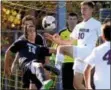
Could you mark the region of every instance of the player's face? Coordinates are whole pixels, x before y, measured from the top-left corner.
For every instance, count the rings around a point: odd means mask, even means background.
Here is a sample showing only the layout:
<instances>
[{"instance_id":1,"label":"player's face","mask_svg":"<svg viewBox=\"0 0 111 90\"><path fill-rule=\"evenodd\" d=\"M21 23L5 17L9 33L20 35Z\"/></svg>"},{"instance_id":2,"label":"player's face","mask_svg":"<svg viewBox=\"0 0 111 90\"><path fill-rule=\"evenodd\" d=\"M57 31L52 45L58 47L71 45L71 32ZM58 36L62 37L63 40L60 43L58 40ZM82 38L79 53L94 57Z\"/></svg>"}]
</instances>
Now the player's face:
<instances>
[{"instance_id":1,"label":"player's face","mask_svg":"<svg viewBox=\"0 0 111 90\"><path fill-rule=\"evenodd\" d=\"M28 37L27 35L28 39L36 41L35 40L36 36L36 32L35 27L34 25L28 25L27 27L27 31Z\"/></svg>"},{"instance_id":2,"label":"player's face","mask_svg":"<svg viewBox=\"0 0 111 90\"><path fill-rule=\"evenodd\" d=\"M83 19L86 19L91 17L92 15L93 9L87 5L81 5L81 11Z\"/></svg>"},{"instance_id":3,"label":"player's face","mask_svg":"<svg viewBox=\"0 0 111 90\"><path fill-rule=\"evenodd\" d=\"M72 25L75 26L77 24L78 20L76 16L68 16L67 23L68 21L68 25Z\"/></svg>"},{"instance_id":4,"label":"player's face","mask_svg":"<svg viewBox=\"0 0 111 90\"><path fill-rule=\"evenodd\" d=\"M34 25L34 24L32 20L28 20L24 22L24 25Z\"/></svg>"}]
</instances>

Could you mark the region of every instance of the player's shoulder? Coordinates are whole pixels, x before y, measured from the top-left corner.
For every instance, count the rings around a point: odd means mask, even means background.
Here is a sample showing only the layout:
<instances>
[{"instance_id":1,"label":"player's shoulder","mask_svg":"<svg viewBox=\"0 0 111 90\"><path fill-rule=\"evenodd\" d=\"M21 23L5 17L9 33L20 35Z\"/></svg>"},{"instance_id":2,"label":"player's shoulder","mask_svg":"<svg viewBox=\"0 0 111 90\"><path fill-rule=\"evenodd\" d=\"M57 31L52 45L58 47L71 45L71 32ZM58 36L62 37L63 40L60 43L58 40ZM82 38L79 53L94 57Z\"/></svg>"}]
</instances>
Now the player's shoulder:
<instances>
[{"instance_id":1,"label":"player's shoulder","mask_svg":"<svg viewBox=\"0 0 111 90\"><path fill-rule=\"evenodd\" d=\"M42 37L40 38L44 37L39 33L38 32L36 36L38 37Z\"/></svg>"},{"instance_id":2,"label":"player's shoulder","mask_svg":"<svg viewBox=\"0 0 111 90\"><path fill-rule=\"evenodd\" d=\"M82 20L81 22L80 22L77 24L75 25L78 26L84 23Z\"/></svg>"},{"instance_id":3,"label":"player's shoulder","mask_svg":"<svg viewBox=\"0 0 111 90\"><path fill-rule=\"evenodd\" d=\"M37 40L41 41L40 40L42 41L45 40L42 34L38 33L37 32L36 39Z\"/></svg>"},{"instance_id":4,"label":"player's shoulder","mask_svg":"<svg viewBox=\"0 0 111 90\"><path fill-rule=\"evenodd\" d=\"M22 43L20 44L25 43L28 41L26 40L18 39L13 43Z\"/></svg>"},{"instance_id":5,"label":"player's shoulder","mask_svg":"<svg viewBox=\"0 0 111 90\"><path fill-rule=\"evenodd\" d=\"M104 42L104 43L95 48L97 52L101 52L99 51L103 50L107 48L110 48L110 42Z\"/></svg>"},{"instance_id":6,"label":"player's shoulder","mask_svg":"<svg viewBox=\"0 0 111 90\"><path fill-rule=\"evenodd\" d=\"M92 23L96 25L101 25L101 22L98 20L92 17L91 20Z\"/></svg>"},{"instance_id":7,"label":"player's shoulder","mask_svg":"<svg viewBox=\"0 0 111 90\"><path fill-rule=\"evenodd\" d=\"M67 29L66 27L65 29L64 29L60 31L59 30L59 35L60 35L68 30Z\"/></svg>"},{"instance_id":8,"label":"player's shoulder","mask_svg":"<svg viewBox=\"0 0 111 90\"><path fill-rule=\"evenodd\" d=\"M78 28L82 26L83 26L84 22L85 21L82 21L77 24L76 25L74 29Z\"/></svg>"},{"instance_id":9,"label":"player's shoulder","mask_svg":"<svg viewBox=\"0 0 111 90\"><path fill-rule=\"evenodd\" d=\"M17 40L25 40L25 35L24 34L20 36Z\"/></svg>"}]
</instances>

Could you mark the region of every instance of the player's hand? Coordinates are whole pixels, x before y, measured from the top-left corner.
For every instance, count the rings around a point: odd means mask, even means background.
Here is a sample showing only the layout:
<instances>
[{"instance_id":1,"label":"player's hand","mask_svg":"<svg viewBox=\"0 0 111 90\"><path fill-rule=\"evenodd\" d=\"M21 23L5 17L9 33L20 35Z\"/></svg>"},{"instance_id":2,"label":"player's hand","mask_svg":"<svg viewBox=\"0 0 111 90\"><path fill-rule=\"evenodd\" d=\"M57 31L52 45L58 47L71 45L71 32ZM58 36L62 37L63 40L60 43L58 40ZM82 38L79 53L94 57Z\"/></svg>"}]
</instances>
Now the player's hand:
<instances>
[{"instance_id":1,"label":"player's hand","mask_svg":"<svg viewBox=\"0 0 111 90\"><path fill-rule=\"evenodd\" d=\"M48 33L44 33L44 37L49 40L52 41L53 41L53 35L52 35Z\"/></svg>"},{"instance_id":2,"label":"player's hand","mask_svg":"<svg viewBox=\"0 0 111 90\"><path fill-rule=\"evenodd\" d=\"M91 86L90 85L86 87L86 90L93 90Z\"/></svg>"},{"instance_id":3,"label":"player's hand","mask_svg":"<svg viewBox=\"0 0 111 90\"><path fill-rule=\"evenodd\" d=\"M94 90L91 88L86 88L86 90Z\"/></svg>"},{"instance_id":4,"label":"player's hand","mask_svg":"<svg viewBox=\"0 0 111 90\"><path fill-rule=\"evenodd\" d=\"M54 34L53 37L54 42L58 44L61 42L61 39L59 35L58 34Z\"/></svg>"}]
</instances>

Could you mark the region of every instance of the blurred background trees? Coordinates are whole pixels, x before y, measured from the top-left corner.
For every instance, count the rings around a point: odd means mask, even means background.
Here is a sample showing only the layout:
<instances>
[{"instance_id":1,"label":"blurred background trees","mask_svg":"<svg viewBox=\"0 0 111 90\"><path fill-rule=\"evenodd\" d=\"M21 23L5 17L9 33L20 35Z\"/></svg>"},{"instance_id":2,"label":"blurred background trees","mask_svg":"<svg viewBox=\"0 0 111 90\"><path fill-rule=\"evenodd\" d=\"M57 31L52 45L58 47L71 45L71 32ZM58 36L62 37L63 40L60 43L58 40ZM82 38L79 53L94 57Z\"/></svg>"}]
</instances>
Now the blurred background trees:
<instances>
[{"instance_id":1,"label":"blurred background trees","mask_svg":"<svg viewBox=\"0 0 111 90\"><path fill-rule=\"evenodd\" d=\"M24 16L28 14L32 15L36 17L36 23L37 29L42 30L44 29L42 28L41 24L43 16L47 15L48 14L55 15L55 16L57 15L57 11L58 3L57 1L2 1L1 4L1 57L3 57L1 60L3 63L4 54L8 46L14 41L22 34L21 29L21 21ZM82 20L81 16L80 5L81 1L66 1L66 8L67 12L76 12L78 14L80 22ZM99 18L99 14L101 13L98 11L102 8L111 8L111 1L94 1L95 5L96 5L95 7L94 18L95 16L98 20ZM4 80L3 73L2 72L2 83L0 84L5 84L3 82ZM0 64L2 65L1 68L3 72L3 70L3 64L5 63ZM12 89L7 89L10 90L14 90ZM14 85L10 85L13 86L14 88ZM16 80L12 81L15 82L15 81ZM3 86L5 85L1 85Z\"/></svg>"},{"instance_id":2,"label":"blurred background trees","mask_svg":"<svg viewBox=\"0 0 111 90\"><path fill-rule=\"evenodd\" d=\"M1 26L2 24L1 31L3 32L8 30L11 31L21 31L21 21L24 16L28 14L30 14L36 17L36 26L38 30L43 30L42 26L41 25L43 16L47 15L48 14L55 15L56 17L57 13L57 9L58 3L57 1L2 1L1 4ZM80 5L81 1L66 1L66 7L65 7L68 13L69 12L76 12L78 14L80 22L82 20L81 16ZM95 5L96 5L95 8L94 16L98 19L99 19L99 12L100 8L110 8L111 6L111 1L94 1ZM10 35L3 34L2 35L2 45L5 44L9 43L8 41L8 37L5 37L8 36ZM4 35L6 36L4 37L3 37ZM11 34L10 36L12 37Z\"/></svg>"},{"instance_id":3,"label":"blurred background trees","mask_svg":"<svg viewBox=\"0 0 111 90\"><path fill-rule=\"evenodd\" d=\"M39 29L43 28L41 26L41 19L44 15L49 14L56 14L57 6L57 1L2 1L1 10L2 13L1 16L2 21L1 19L2 30L6 30L8 29L15 30L19 30L21 29L20 24L21 26L21 20L24 16L25 15L29 14L34 15L37 19L37 24L39 21L38 27ZM82 1L68 1L67 0L66 5L67 12L72 12L72 11L77 13L78 14L80 19L81 19L80 6L80 2ZM94 2L96 5L95 10L95 14L93 14L97 17L99 17L99 12L98 12L100 8L105 7L103 8L110 7L110 1L94 1Z\"/></svg>"}]
</instances>

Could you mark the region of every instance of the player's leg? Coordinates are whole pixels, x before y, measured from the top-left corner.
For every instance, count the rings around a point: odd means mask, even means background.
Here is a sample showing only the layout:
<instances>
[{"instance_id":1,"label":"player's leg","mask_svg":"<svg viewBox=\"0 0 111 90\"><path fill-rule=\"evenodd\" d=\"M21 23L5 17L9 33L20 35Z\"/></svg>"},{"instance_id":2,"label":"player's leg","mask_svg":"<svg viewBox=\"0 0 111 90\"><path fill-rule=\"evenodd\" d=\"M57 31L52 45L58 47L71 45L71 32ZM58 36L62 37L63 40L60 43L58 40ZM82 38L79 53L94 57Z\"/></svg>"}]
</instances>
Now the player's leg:
<instances>
[{"instance_id":1,"label":"player's leg","mask_svg":"<svg viewBox=\"0 0 111 90\"><path fill-rule=\"evenodd\" d=\"M31 72L30 78L31 80L30 85L30 89L35 90L40 90L42 86L42 84L35 74L32 74Z\"/></svg>"},{"instance_id":2,"label":"player's leg","mask_svg":"<svg viewBox=\"0 0 111 90\"><path fill-rule=\"evenodd\" d=\"M22 82L23 80L23 88L24 88L28 89L26 90L31 89L30 86L30 74L28 70L27 71L23 73ZM35 88L34 87L34 89L35 89Z\"/></svg>"},{"instance_id":3,"label":"player's leg","mask_svg":"<svg viewBox=\"0 0 111 90\"><path fill-rule=\"evenodd\" d=\"M84 74L83 76L86 65L84 61L84 60L91 52L91 48L90 48L83 46L82 47L76 46L77 49L75 58L75 62L73 67L74 73L74 87L77 89L85 89L85 87L83 83L84 78ZM87 51L86 52L86 50L87 50ZM79 80L79 81L78 82L78 80Z\"/></svg>"},{"instance_id":4,"label":"player's leg","mask_svg":"<svg viewBox=\"0 0 111 90\"><path fill-rule=\"evenodd\" d=\"M31 63L31 72L33 74L33 77L32 77L33 80L31 81L36 82L35 79L33 78L34 77L39 80L42 85L44 86L42 87L43 89L49 89L52 85L53 84L53 81L51 79L44 81L44 78L43 78L43 73L42 73L43 71L41 72L41 70L44 70L44 68L43 68L41 63L33 62ZM39 84L35 83L36 86ZM34 75L35 75L35 76ZM35 77L36 76L36 77ZM37 85L36 85L37 84Z\"/></svg>"},{"instance_id":5,"label":"player's leg","mask_svg":"<svg viewBox=\"0 0 111 90\"><path fill-rule=\"evenodd\" d=\"M73 85L75 89L80 89L85 90L85 87L83 83L84 78L83 74L79 72L75 72L74 75Z\"/></svg>"},{"instance_id":6,"label":"player's leg","mask_svg":"<svg viewBox=\"0 0 111 90\"><path fill-rule=\"evenodd\" d=\"M73 46L71 45L60 45L62 46L58 46L56 56L55 62L55 66L59 69L61 69L61 65L64 60L64 55L67 55L73 57Z\"/></svg>"},{"instance_id":7,"label":"player's leg","mask_svg":"<svg viewBox=\"0 0 111 90\"><path fill-rule=\"evenodd\" d=\"M30 82L29 90L38 90L35 84L31 83Z\"/></svg>"},{"instance_id":8,"label":"player's leg","mask_svg":"<svg viewBox=\"0 0 111 90\"><path fill-rule=\"evenodd\" d=\"M73 68L73 63L63 63L62 68L62 80L63 86L63 90L75 90L73 87L73 71L72 66Z\"/></svg>"},{"instance_id":9,"label":"player's leg","mask_svg":"<svg viewBox=\"0 0 111 90\"><path fill-rule=\"evenodd\" d=\"M73 49L74 49L73 45L62 45L58 47L60 49L58 49L61 54L67 55L71 57L73 57Z\"/></svg>"}]
</instances>

